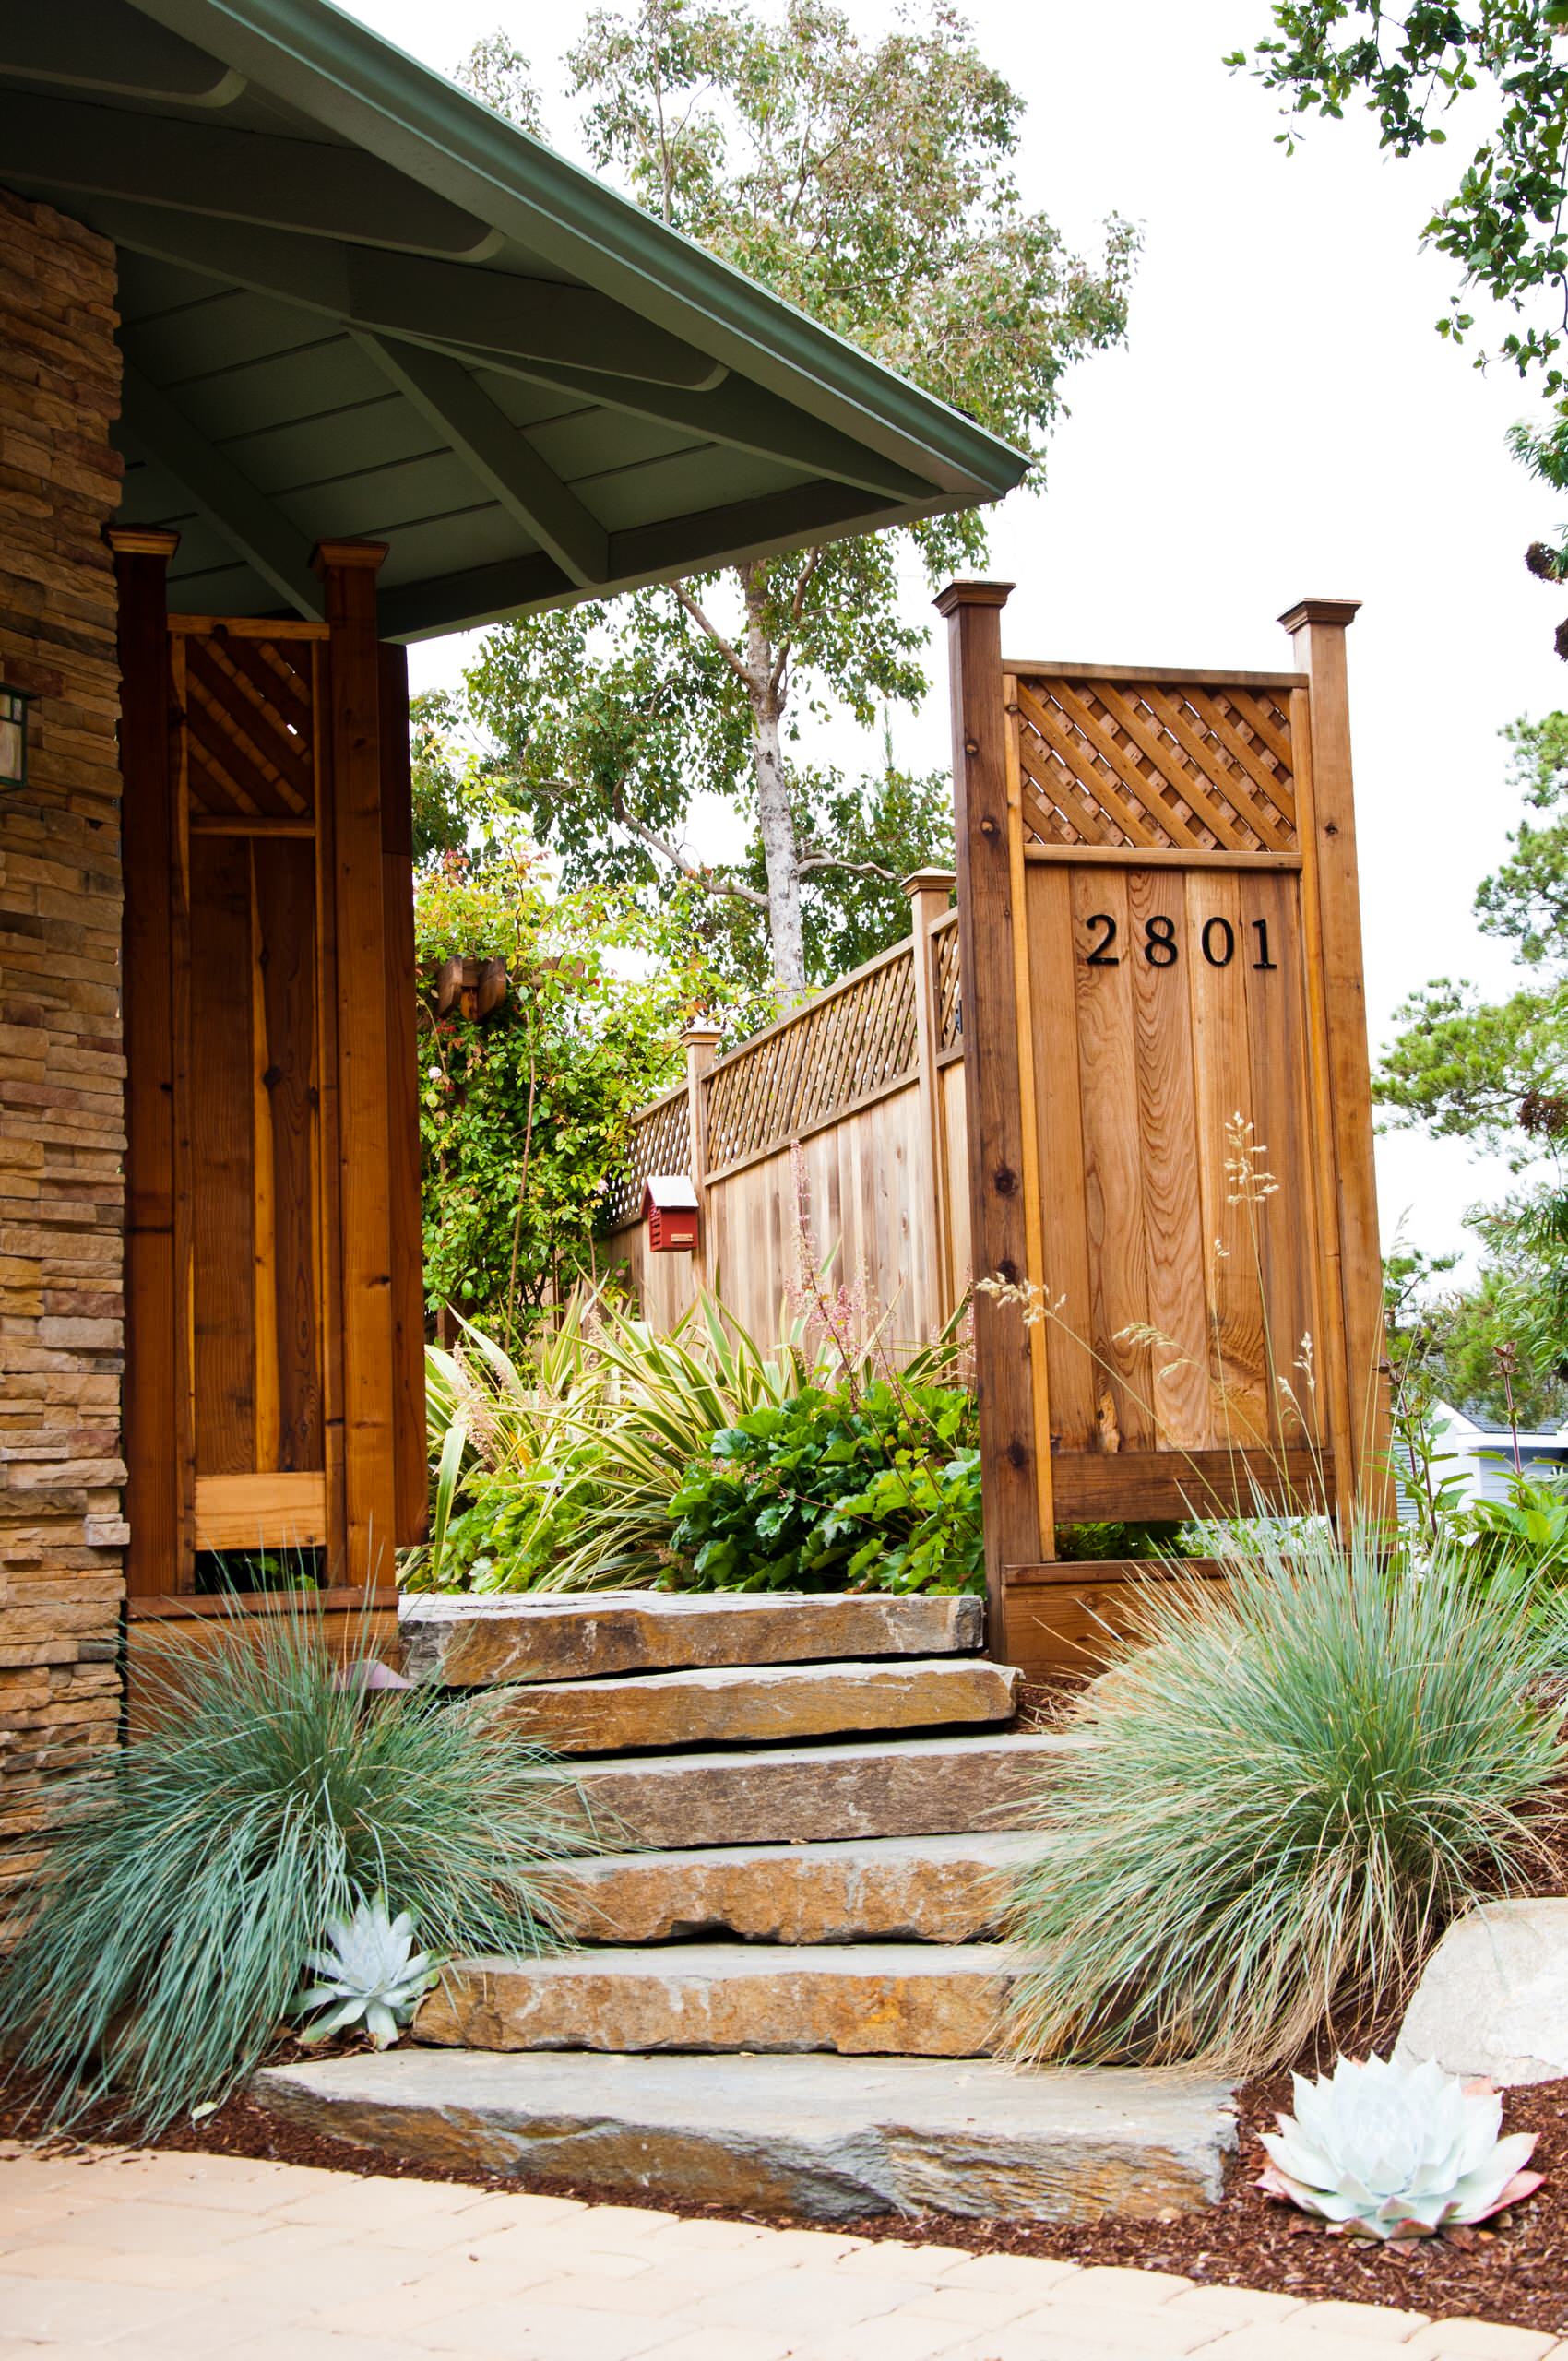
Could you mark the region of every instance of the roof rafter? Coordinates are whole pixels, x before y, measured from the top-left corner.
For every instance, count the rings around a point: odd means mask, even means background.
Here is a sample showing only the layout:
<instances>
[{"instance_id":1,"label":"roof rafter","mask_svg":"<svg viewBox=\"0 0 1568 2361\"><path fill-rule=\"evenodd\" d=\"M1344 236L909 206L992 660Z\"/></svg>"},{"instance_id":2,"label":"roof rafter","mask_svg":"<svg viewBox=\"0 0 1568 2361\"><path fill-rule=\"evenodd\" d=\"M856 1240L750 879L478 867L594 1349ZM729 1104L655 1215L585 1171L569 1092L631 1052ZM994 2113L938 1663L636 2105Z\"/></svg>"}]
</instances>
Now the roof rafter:
<instances>
[{"instance_id":1,"label":"roof rafter","mask_svg":"<svg viewBox=\"0 0 1568 2361\"><path fill-rule=\"evenodd\" d=\"M124 416L126 428L139 445L184 485L196 506L271 587L303 617L319 622L325 613L320 586L311 567L311 544L222 454L209 444L169 397L127 362L124 374Z\"/></svg>"},{"instance_id":2,"label":"roof rafter","mask_svg":"<svg viewBox=\"0 0 1568 2361\"><path fill-rule=\"evenodd\" d=\"M144 120L113 106L29 93L12 93L6 100L5 159L7 180L46 184L53 188L128 199L258 225L414 248L471 260L491 253L501 243L499 233L474 215L435 195L386 164L352 148L230 128L210 120L160 122L156 138L148 137Z\"/></svg>"},{"instance_id":3,"label":"roof rafter","mask_svg":"<svg viewBox=\"0 0 1568 2361\"><path fill-rule=\"evenodd\" d=\"M92 225L120 246L289 302L347 324L396 335L410 333L484 353L552 362L696 389L718 383L725 372L706 354L591 289L207 217L111 198L86 208Z\"/></svg>"},{"instance_id":4,"label":"roof rafter","mask_svg":"<svg viewBox=\"0 0 1568 2361\"><path fill-rule=\"evenodd\" d=\"M457 360L423 347L354 330L355 339L389 378L415 405L514 517L578 586L591 588L610 580L610 535L535 449L522 430L511 423Z\"/></svg>"}]
</instances>

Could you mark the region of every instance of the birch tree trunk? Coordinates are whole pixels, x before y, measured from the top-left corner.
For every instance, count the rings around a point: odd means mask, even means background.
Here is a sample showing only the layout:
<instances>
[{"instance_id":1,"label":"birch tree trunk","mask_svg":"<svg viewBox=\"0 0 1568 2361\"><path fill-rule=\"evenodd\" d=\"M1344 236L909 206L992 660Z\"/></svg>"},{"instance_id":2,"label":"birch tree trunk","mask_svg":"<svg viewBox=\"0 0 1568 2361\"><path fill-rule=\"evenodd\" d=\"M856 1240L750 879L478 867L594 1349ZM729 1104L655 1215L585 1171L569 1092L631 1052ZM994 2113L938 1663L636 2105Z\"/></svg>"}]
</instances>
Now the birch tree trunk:
<instances>
[{"instance_id":1,"label":"birch tree trunk","mask_svg":"<svg viewBox=\"0 0 1568 2361\"><path fill-rule=\"evenodd\" d=\"M782 747L783 685L764 620L760 592L749 569L745 573L746 632L745 682L752 712L754 771L759 828L765 863L768 919L776 987L781 1009L804 992L805 978L799 849L794 817L790 802Z\"/></svg>"}]
</instances>

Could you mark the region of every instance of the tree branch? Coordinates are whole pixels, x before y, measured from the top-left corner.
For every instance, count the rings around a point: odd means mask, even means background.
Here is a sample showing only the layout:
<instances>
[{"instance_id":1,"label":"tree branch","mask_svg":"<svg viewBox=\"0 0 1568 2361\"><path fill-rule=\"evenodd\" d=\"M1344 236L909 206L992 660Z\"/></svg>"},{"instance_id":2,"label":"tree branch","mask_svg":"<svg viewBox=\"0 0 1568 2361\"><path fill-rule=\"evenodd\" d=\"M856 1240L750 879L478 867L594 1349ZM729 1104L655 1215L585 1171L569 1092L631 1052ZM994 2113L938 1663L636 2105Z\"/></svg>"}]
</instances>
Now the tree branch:
<instances>
[{"instance_id":1,"label":"tree branch","mask_svg":"<svg viewBox=\"0 0 1568 2361\"><path fill-rule=\"evenodd\" d=\"M615 822L670 863L686 880L713 896L740 899L759 909L766 910L766 895L738 881L719 877L692 863L672 842L627 813L620 789L612 793L612 815Z\"/></svg>"},{"instance_id":2,"label":"tree branch","mask_svg":"<svg viewBox=\"0 0 1568 2361\"><path fill-rule=\"evenodd\" d=\"M810 853L802 857L798 863L798 872L802 877L815 872L831 869L849 874L874 877L890 884L898 882L897 872L873 861L853 861L827 853Z\"/></svg>"},{"instance_id":3,"label":"tree branch","mask_svg":"<svg viewBox=\"0 0 1568 2361\"><path fill-rule=\"evenodd\" d=\"M693 599L680 582L670 585L679 603L717 648L734 675L750 692L754 685L749 670L732 645L712 623L700 605Z\"/></svg>"},{"instance_id":4,"label":"tree branch","mask_svg":"<svg viewBox=\"0 0 1568 2361\"><path fill-rule=\"evenodd\" d=\"M797 581L791 601L789 627L781 639L770 677L770 694L776 699L781 688L796 633L800 624L808 590L822 563L824 552L821 546L811 548Z\"/></svg>"}]
</instances>

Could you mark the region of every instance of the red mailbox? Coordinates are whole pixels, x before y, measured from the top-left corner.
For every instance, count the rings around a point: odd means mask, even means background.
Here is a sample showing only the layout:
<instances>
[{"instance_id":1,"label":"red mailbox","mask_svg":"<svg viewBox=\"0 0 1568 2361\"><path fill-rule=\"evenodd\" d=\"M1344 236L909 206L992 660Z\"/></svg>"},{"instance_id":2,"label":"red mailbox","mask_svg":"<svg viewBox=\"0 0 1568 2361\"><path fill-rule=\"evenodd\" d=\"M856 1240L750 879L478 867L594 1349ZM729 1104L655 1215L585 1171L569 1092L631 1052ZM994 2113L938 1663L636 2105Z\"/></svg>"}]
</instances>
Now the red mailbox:
<instances>
[{"instance_id":1,"label":"red mailbox","mask_svg":"<svg viewBox=\"0 0 1568 2361\"><path fill-rule=\"evenodd\" d=\"M643 1211L647 1223L649 1252L692 1252L696 1249L699 1216L697 1192L692 1180L685 1175L650 1175L646 1184Z\"/></svg>"}]
</instances>

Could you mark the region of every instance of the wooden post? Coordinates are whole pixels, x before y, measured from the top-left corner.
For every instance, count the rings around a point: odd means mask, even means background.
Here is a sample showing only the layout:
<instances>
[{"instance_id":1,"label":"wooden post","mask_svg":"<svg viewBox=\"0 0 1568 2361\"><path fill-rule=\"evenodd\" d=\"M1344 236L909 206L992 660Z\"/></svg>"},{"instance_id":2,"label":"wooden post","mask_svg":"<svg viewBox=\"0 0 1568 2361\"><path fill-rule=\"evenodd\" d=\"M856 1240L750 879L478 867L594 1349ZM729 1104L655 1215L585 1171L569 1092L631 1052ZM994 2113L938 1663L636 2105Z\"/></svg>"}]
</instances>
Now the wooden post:
<instances>
[{"instance_id":1,"label":"wooden post","mask_svg":"<svg viewBox=\"0 0 1568 2361\"><path fill-rule=\"evenodd\" d=\"M165 576L180 536L170 530L111 528L106 537L114 554L118 600L118 653L122 677L120 731L124 899L122 969L124 1039L126 1061L125 1355L123 1404L128 1592L144 1596L191 1587L190 1396L186 1322L176 1246L176 1038L172 938L179 867Z\"/></svg>"},{"instance_id":2,"label":"wooden post","mask_svg":"<svg viewBox=\"0 0 1568 2361\"><path fill-rule=\"evenodd\" d=\"M382 876L386 941L385 983L388 1076L387 1118L395 1394L397 1543L410 1545L424 1537L428 1522L429 1485L424 1409L424 1317L411 804L407 651L401 647L384 643L379 649ZM505 992L505 964L485 963L498 969L499 995Z\"/></svg>"},{"instance_id":3,"label":"wooden post","mask_svg":"<svg viewBox=\"0 0 1568 2361\"><path fill-rule=\"evenodd\" d=\"M929 1221L930 1236L926 1253L934 1330L939 1333L956 1309L956 1278L953 1264L945 1129L938 1072L939 1020L932 972L931 928L948 912L956 877L953 872L932 868L916 872L902 881L910 908L922 1168L914 1178L913 1210L916 1221Z\"/></svg>"},{"instance_id":4,"label":"wooden post","mask_svg":"<svg viewBox=\"0 0 1568 2361\"><path fill-rule=\"evenodd\" d=\"M709 1228L711 1207L707 1183L707 1121L706 1079L715 1062L720 1033L719 1026L697 1022L687 1026L681 1038L685 1051L691 1177L697 1193L699 1211L697 1243L692 1264L693 1286L699 1291L708 1287L710 1275Z\"/></svg>"},{"instance_id":5,"label":"wooden post","mask_svg":"<svg viewBox=\"0 0 1568 2361\"><path fill-rule=\"evenodd\" d=\"M339 1581L360 1585L390 1577L397 1526L395 1382L385 889L382 860L381 690L374 575L387 554L384 544L335 541L319 544L313 560L324 584L328 627L326 785L330 802L331 848L328 908L336 947L340 1305L327 1304L328 1321L341 1319L343 1492Z\"/></svg>"},{"instance_id":6,"label":"wooden post","mask_svg":"<svg viewBox=\"0 0 1568 2361\"><path fill-rule=\"evenodd\" d=\"M1000 611L1013 585L956 581L935 602L948 619L972 1253L977 1283L992 1276L1021 1285L1028 1270L1024 1202L1024 1148L1019 1067ZM1041 1557L1029 1330L1017 1305L1000 1304L977 1287L974 1316L986 1548L988 1648L999 1656L1004 1649L1004 1584L1007 1566L1038 1563Z\"/></svg>"},{"instance_id":7,"label":"wooden post","mask_svg":"<svg viewBox=\"0 0 1568 2361\"><path fill-rule=\"evenodd\" d=\"M1360 602L1308 598L1279 618L1292 636L1299 668L1308 675L1309 774L1300 813L1307 960L1319 968L1328 1123L1338 1178L1337 1203L1325 1205L1324 1217L1337 1240L1351 1467L1336 1483L1341 1502L1357 1501L1380 1519L1392 1515L1381 1244L1377 1209L1348 696L1346 634Z\"/></svg>"}]
</instances>

